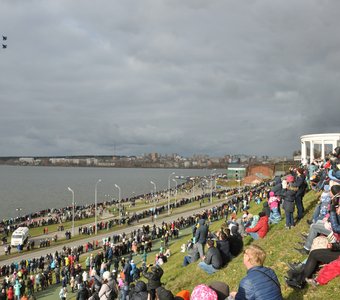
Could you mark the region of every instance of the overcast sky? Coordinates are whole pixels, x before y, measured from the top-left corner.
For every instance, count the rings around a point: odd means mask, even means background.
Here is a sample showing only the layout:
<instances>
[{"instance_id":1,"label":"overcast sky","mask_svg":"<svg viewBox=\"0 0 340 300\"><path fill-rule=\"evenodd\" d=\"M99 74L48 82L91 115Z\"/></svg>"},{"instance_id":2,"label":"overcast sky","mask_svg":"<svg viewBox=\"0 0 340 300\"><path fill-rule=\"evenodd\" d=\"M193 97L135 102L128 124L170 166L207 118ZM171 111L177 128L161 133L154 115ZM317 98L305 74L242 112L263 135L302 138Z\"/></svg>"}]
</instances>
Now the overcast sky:
<instances>
[{"instance_id":1,"label":"overcast sky","mask_svg":"<svg viewBox=\"0 0 340 300\"><path fill-rule=\"evenodd\" d=\"M137 155L150 152L177 153L186 156L194 154L207 154L214 156L236 153L291 156L293 151L300 149L300 135L312 133L340 132L339 114L340 110L340 1L314 0L236 0L232 1L212 0L126 0L122 1L0 0L0 34L7 36L7 49L0 49L0 156L39 156L93 154Z\"/></svg>"}]
</instances>

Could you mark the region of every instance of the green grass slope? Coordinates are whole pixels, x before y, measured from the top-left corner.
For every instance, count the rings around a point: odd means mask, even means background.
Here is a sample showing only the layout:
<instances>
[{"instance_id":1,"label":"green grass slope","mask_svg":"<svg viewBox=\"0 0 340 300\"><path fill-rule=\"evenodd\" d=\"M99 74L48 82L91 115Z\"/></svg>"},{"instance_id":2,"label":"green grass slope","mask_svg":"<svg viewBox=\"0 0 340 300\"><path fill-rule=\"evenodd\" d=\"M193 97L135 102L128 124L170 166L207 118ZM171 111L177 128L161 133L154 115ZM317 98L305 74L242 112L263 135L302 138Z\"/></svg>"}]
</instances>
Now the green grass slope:
<instances>
[{"instance_id":1,"label":"green grass slope","mask_svg":"<svg viewBox=\"0 0 340 300\"><path fill-rule=\"evenodd\" d=\"M340 278L337 278L326 285L317 287L316 289L308 286L302 290L295 290L286 286L284 278L288 269L285 262L297 261L301 261L306 258L292 248L297 247L296 243L301 241L300 234L302 232L308 233L309 227L305 221L311 216L319 195L312 191L304 196L304 205L307 212L303 220L292 229L288 230L284 227L285 222L284 218L278 225L272 225L265 239L253 241L248 237L245 238L245 245L252 243L257 244L267 251L267 256L265 265L275 270L280 281L284 299L290 299L294 300L303 299L336 299L340 291ZM191 235L186 235L171 244L170 248L172 252L169 263L163 264L164 272L162 280L167 288L175 294L183 289L189 289L191 292L195 286L201 283L208 283L216 280L225 282L229 285L231 290L237 290L239 282L246 274L246 270L243 264L243 256L242 254L235 258L224 268L211 276L199 269L196 262L186 267L182 267L182 263L185 253L180 252L181 245L189 240ZM258 213L262 208L262 204L258 205L252 204L251 213ZM221 220L211 225L209 230L213 231L219 228L223 221Z\"/></svg>"}]
</instances>

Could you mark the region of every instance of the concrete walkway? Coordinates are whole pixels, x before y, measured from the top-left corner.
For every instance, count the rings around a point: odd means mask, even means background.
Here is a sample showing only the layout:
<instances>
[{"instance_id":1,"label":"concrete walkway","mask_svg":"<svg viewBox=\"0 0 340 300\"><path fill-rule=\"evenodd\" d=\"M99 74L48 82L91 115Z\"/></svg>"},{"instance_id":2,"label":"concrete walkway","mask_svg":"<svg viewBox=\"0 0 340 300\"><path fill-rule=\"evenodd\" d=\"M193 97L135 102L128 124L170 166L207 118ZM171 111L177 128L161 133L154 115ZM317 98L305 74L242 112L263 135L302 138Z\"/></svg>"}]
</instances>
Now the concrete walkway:
<instances>
[{"instance_id":1,"label":"concrete walkway","mask_svg":"<svg viewBox=\"0 0 340 300\"><path fill-rule=\"evenodd\" d=\"M4 259L0 261L0 265L6 264L10 264L14 261L20 261L23 259L31 259L43 256L47 254L61 251L64 245L71 247L76 247L80 245L84 244L89 241L98 240L100 246L103 239L113 234L120 234L124 232L128 234L136 229L141 228L143 224L153 225L150 218L145 219L141 219L140 223L134 223L134 225L113 231L108 232L106 231L98 231L98 236L92 235L84 235L84 239L74 241L70 240L65 240L65 244L53 246L42 248L33 252L27 251L23 252L20 256L14 257L8 256L8 259ZM154 222L157 226L161 225L163 221L166 222L170 222L178 218L183 217L187 217L200 212L203 210L213 207L217 204L222 203L226 201L224 198L218 201L217 200L212 204L205 202L200 209L198 201L197 204L197 208L193 208L189 211L183 212L179 212L175 214L171 215L163 214L159 215L157 219L154 220ZM49 233L51 234L44 235L43 238L48 237L52 237L55 233ZM18 251L16 249L12 249L11 253L15 253ZM34 238L40 240L42 236ZM75 233L78 233L78 229L75 229ZM2 248L2 253L4 254L3 246ZM183 206L183 210L185 210L185 206Z\"/></svg>"}]
</instances>

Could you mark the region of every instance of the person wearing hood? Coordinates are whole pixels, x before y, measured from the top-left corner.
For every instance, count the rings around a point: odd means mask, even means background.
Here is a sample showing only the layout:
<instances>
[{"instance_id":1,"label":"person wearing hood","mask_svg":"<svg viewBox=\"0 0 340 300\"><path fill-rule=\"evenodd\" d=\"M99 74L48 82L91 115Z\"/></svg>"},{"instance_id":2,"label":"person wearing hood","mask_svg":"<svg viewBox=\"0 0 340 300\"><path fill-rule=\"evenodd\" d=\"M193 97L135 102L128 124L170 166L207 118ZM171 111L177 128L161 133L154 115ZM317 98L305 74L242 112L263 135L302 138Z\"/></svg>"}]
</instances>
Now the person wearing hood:
<instances>
[{"instance_id":1,"label":"person wearing hood","mask_svg":"<svg viewBox=\"0 0 340 300\"><path fill-rule=\"evenodd\" d=\"M135 285L134 291L130 297L131 300L147 300L148 298L147 286L145 282L141 281L137 281Z\"/></svg>"},{"instance_id":2,"label":"person wearing hood","mask_svg":"<svg viewBox=\"0 0 340 300\"><path fill-rule=\"evenodd\" d=\"M282 193L282 183L281 178L280 176L276 176L274 179L274 185L271 190L272 191L273 191L275 195L280 196Z\"/></svg>"},{"instance_id":3,"label":"person wearing hood","mask_svg":"<svg viewBox=\"0 0 340 300\"><path fill-rule=\"evenodd\" d=\"M118 297L118 289L116 284L113 280L109 271L105 271L103 274L102 279L103 277L103 283L99 291L98 295L100 299L101 300L103 300L114 299Z\"/></svg>"},{"instance_id":4,"label":"person wearing hood","mask_svg":"<svg viewBox=\"0 0 340 300\"><path fill-rule=\"evenodd\" d=\"M264 238L266 235L269 229L268 220L269 219L268 216L266 216L264 212L260 212L259 215L260 218L258 222L255 227L246 229L246 232L250 234L253 239L256 240L260 238Z\"/></svg>"},{"instance_id":5,"label":"person wearing hood","mask_svg":"<svg viewBox=\"0 0 340 300\"><path fill-rule=\"evenodd\" d=\"M152 266L150 271L149 272L147 267L143 272L143 276L148 280L147 285L147 289L148 291L151 295L151 299L154 299L155 295L155 290L162 285L161 282L161 276L162 278L164 272L162 268L158 265L154 265L156 266Z\"/></svg>"},{"instance_id":6,"label":"person wearing hood","mask_svg":"<svg viewBox=\"0 0 340 300\"><path fill-rule=\"evenodd\" d=\"M206 220L203 218L201 218L198 222L198 227L196 230L195 237L195 241L197 245L197 248L199 252L200 258L203 259L204 255L204 248L207 241L207 239L209 228L207 224L206 225Z\"/></svg>"}]
</instances>

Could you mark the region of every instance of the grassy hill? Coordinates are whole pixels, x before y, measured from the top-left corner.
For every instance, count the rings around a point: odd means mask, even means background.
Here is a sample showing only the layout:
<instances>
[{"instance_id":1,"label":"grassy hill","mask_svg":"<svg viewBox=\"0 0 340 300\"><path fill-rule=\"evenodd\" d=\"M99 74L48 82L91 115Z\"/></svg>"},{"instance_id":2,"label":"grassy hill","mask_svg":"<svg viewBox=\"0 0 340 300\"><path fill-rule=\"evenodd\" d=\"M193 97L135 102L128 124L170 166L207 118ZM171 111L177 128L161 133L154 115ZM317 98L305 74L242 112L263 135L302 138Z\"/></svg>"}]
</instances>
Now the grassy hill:
<instances>
[{"instance_id":1,"label":"grassy hill","mask_svg":"<svg viewBox=\"0 0 340 300\"><path fill-rule=\"evenodd\" d=\"M286 286L284 278L288 269L285 263L293 261L301 261L306 258L293 249L300 240L300 232L308 233L308 226L306 221L311 215L319 195L311 190L304 198L304 203L307 213L303 220L292 229L288 230L285 228L283 219L278 225L272 225L265 239L253 241L248 237L245 238L245 245L252 243L256 243L267 251L267 257L265 265L274 269L280 281L284 298L293 300L304 299L335 299L340 291L340 278L337 278L325 286L320 286L314 290L312 287L307 287L303 290L295 290ZM210 276L197 267L197 262L185 267L181 266L185 254L180 252L180 246L190 238L190 234L182 237L181 239L171 244L170 248L173 254L170 258L170 262L163 265L164 273L162 280L167 288L176 293L183 289L189 289L191 292L197 284L206 283L217 280L225 282L229 285L231 290L237 290L239 281L246 275L246 270L243 264L243 256L241 255L235 258L225 268ZM251 213L256 213L262 209L262 205L258 205L252 204ZM221 220L211 225L210 228L213 231L218 229L223 221Z\"/></svg>"},{"instance_id":2,"label":"grassy hill","mask_svg":"<svg viewBox=\"0 0 340 300\"><path fill-rule=\"evenodd\" d=\"M244 241L245 245L256 243L266 250L267 254L265 265L274 269L280 281L284 299L296 300L309 299L338 299L340 292L340 278L337 278L324 286L320 286L316 289L307 286L304 290L295 290L286 286L284 278L288 269L286 262L297 261L303 261L307 256L303 256L293 249L300 240L300 232L308 233L308 227L306 220L311 217L314 208L318 198L319 194L311 191L304 198L304 205L307 212L304 218L297 226L290 230L285 229L285 219L276 225L272 225L265 239L253 241L247 236ZM172 254L168 263L163 265L164 273L162 280L166 288L171 290L175 294L183 289L189 289L191 292L195 286L201 283L207 283L218 280L227 283L230 287L231 291L238 289L238 285L240 281L246 274L246 270L243 264L243 256L242 254L235 258L224 268L213 275L209 275L204 272L197 266L198 262L191 264L186 267L182 267L183 258L185 254L180 252L180 248L182 244L187 242L191 237L191 229L181 230L181 238L170 242L170 247ZM48 289L37 294L38 299L57 299L60 286L55 285ZM154 257L160 245L159 241L155 241L152 253L148 254L148 263L154 263ZM251 213L255 214L262 210L262 204L258 205L252 203ZM210 230L213 231L217 230L223 222L223 219L210 225ZM76 298L76 294L69 293L67 298L71 300ZM133 258L140 266L140 256ZM80 260L84 263L85 256Z\"/></svg>"}]
</instances>

